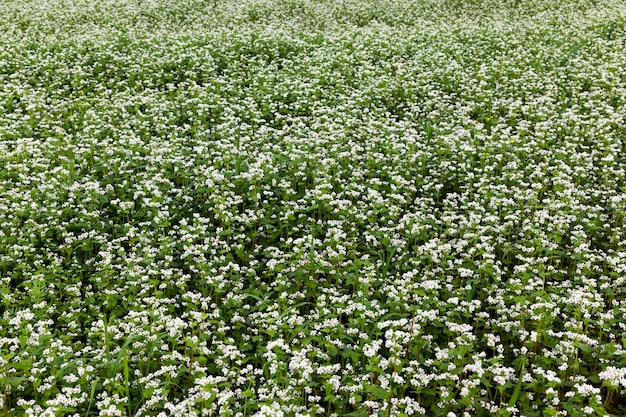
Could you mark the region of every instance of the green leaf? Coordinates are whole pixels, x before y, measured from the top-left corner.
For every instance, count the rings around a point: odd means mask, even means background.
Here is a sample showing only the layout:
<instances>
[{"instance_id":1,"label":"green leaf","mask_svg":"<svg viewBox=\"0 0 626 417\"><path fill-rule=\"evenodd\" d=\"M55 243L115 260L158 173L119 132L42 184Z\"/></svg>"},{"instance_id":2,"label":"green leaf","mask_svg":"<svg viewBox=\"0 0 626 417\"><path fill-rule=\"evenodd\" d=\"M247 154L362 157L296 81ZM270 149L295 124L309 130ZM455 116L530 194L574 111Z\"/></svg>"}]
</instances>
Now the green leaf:
<instances>
[{"instance_id":1,"label":"green leaf","mask_svg":"<svg viewBox=\"0 0 626 417\"><path fill-rule=\"evenodd\" d=\"M327 349L328 349L328 353L332 356L333 356L337 355L338 351L336 347L330 343L328 342L327 342L324 344Z\"/></svg>"},{"instance_id":2,"label":"green leaf","mask_svg":"<svg viewBox=\"0 0 626 417\"><path fill-rule=\"evenodd\" d=\"M305 301L292 306L283 312L280 317L282 320L289 312L293 311L293 310L308 304L313 304L310 302Z\"/></svg>"},{"instance_id":3,"label":"green leaf","mask_svg":"<svg viewBox=\"0 0 626 417\"><path fill-rule=\"evenodd\" d=\"M29 362L23 361L19 361L21 362L15 362L10 364L11 368L15 369L16 370L29 370L33 367L31 363Z\"/></svg>"},{"instance_id":4,"label":"green leaf","mask_svg":"<svg viewBox=\"0 0 626 417\"><path fill-rule=\"evenodd\" d=\"M375 399L380 400L388 399L389 397L389 393L388 391L377 386L372 385L368 384L366 387L366 392L371 393Z\"/></svg>"},{"instance_id":5,"label":"green leaf","mask_svg":"<svg viewBox=\"0 0 626 417\"><path fill-rule=\"evenodd\" d=\"M597 384L600 383L600 379L598 375L596 374L594 374L587 377L589 381Z\"/></svg>"},{"instance_id":6,"label":"green leaf","mask_svg":"<svg viewBox=\"0 0 626 417\"><path fill-rule=\"evenodd\" d=\"M352 349L347 348L342 350L341 354L344 359L349 358L354 362L358 361L360 357L359 353Z\"/></svg>"},{"instance_id":7,"label":"green leaf","mask_svg":"<svg viewBox=\"0 0 626 417\"><path fill-rule=\"evenodd\" d=\"M93 381L91 385L91 389L90 394L88 407L87 411L87 415L89 415L89 412L93 403L93 399L94 399L97 386L99 382L99 379L97 379Z\"/></svg>"},{"instance_id":8,"label":"green leaf","mask_svg":"<svg viewBox=\"0 0 626 417\"><path fill-rule=\"evenodd\" d=\"M585 344L581 342L576 342L575 345L577 347L583 352L588 354L589 353L593 352L595 349L592 347Z\"/></svg>"},{"instance_id":9,"label":"green leaf","mask_svg":"<svg viewBox=\"0 0 626 417\"><path fill-rule=\"evenodd\" d=\"M19 386L25 381L27 380L27 377L6 377L1 379L0 380L0 384L5 384L15 388Z\"/></svg>"},{"instance_id":10,"label":"green leaf","mask_svg":"<svg viewBox=\"0 0 626 417\"><path fill-rule=\"evenodd\" d=\"M520 393L522 384L523 382L524 368L522 368L522 369L519 376L517 384L512 395L508 404L508 407L514 407L516 403Z\"/></svg>"},{"instance_id":11,"label":"green leaf","mask_svg":"<svg viewBox=\"0 0 626 417\"><path fill-rule=\"evenodd\" d=\"M346 414L344 414L344 416L349 417L366 417L368 414L368 410L367 408L363 408L353 412Z\"/></svg>"}]
</instances>

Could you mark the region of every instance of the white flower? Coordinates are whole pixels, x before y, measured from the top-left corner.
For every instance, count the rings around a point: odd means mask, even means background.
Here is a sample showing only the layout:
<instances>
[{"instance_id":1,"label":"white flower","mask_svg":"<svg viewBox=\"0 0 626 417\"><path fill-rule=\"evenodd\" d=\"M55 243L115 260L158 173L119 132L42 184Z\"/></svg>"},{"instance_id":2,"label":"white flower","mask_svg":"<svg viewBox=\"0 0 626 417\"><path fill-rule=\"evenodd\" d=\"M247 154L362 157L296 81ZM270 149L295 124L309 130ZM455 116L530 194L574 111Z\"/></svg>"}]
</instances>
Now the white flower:
<instances>
[{"instance_id":1,"label":"white flower","mask_svg":"<svg viewBox=\"0 0 626 417\"><path fill-rule=\"evenodd\" d=\"M619 387L626 388L626 368L619 368L612 366L608 366L606 369L598 374L600 380L604 381L613 387Z\"/></svg>"}]
</instances>

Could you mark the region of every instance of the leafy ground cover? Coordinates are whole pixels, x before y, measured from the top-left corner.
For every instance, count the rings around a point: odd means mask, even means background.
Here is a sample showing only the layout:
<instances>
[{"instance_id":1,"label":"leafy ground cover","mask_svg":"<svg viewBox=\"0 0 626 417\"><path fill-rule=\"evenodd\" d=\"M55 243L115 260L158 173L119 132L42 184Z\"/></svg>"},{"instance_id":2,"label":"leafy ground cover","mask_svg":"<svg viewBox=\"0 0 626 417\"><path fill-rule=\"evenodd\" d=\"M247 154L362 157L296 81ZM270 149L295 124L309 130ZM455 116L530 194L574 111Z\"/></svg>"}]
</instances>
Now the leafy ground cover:
<instances>
[{"instance_id":1,"label":"leafy ground cover","mask_svg":"<svg viewBox=\"0 0 626 417\"><path fill-rule=\"evenodd\" d=\"M26 0L0 3L0 409L3 416L414 416L537 416L624 415L626 411L625 288L626 274L626 8L621 0L417 0L344 0L148 1Z\"/></svg>"}]
</instances>

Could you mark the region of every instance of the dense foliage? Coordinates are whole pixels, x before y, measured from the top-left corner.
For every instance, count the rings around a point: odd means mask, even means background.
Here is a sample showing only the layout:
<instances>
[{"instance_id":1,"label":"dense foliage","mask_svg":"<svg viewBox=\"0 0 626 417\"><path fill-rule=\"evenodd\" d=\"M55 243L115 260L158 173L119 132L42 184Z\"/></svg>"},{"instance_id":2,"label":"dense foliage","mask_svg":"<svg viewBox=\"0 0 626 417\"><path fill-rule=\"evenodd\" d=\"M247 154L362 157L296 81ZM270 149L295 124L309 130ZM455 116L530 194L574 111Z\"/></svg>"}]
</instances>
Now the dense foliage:
<instances>
[{"instance_id":1,"label":"dense foliage","mask_svg":"<svg viewBox=\"0 0 626 417\"><path fill-rule=\"evenodd\" d=\"M243 1L157 0L24 0L0 2L0 414L6 416L316 416L535 416L624 415L626 411L626 224L626 6L622 0L247 0Z\"/></svg>"}]
</instances>

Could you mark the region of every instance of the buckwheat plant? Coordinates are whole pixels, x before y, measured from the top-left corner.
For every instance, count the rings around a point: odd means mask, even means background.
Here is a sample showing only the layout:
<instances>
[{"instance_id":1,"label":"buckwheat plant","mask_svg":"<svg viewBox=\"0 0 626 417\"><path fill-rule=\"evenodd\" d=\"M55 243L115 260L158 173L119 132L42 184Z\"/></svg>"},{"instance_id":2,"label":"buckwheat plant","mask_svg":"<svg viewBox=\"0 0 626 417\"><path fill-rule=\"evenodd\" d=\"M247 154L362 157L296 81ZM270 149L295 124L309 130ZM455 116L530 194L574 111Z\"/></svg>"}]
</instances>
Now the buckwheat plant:
<instances>
[{"instance_id":1,"label":"buckwheat plant","mask_svg":"<svg viewBox=\"0 0 626 417\"><path fill-rule=\"evenodd\" d=\"M626 414L626 109L626 6L622 0L100 0L15 0L0 6L0 416L258 416L620 416Z\"/></svg>"}]
</instances>

